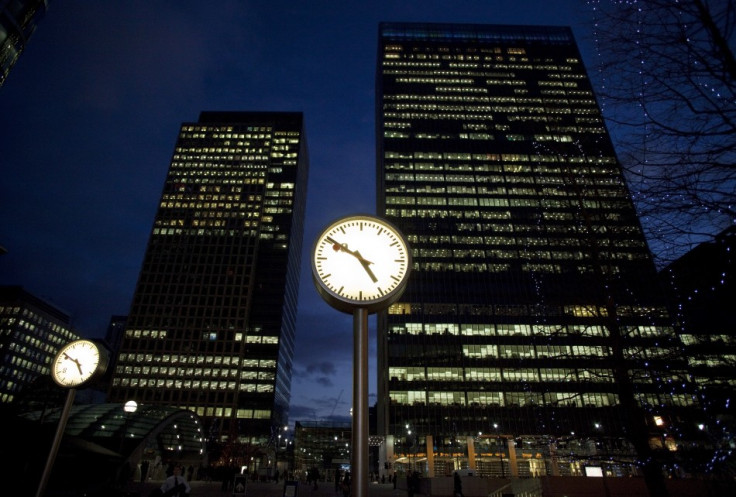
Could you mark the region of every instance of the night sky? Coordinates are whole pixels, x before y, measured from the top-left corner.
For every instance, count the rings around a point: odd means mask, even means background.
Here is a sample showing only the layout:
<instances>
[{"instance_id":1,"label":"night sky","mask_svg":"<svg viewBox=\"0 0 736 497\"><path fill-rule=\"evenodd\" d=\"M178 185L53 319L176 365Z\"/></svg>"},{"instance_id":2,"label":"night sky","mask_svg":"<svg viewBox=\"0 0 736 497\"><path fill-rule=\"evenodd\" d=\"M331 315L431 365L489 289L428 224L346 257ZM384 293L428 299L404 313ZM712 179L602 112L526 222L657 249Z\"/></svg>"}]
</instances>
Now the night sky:
<instances>
[{"instance_id":1,"label":"night sky","mask_svg":"<svg viewBox=\"0 0 736 497\"><path fill-rule=\"evenodd\" d=\"M308 255L317 232L342 214L375 213L374 89L378 25L380 21L563 25L572 27L590 73L596 65L585 43L592 29L585 21L591 10L583 0L379 0L162 1L140 0L93 2L50 0L49 10L0 91L0 243L9 253L0 256L0 285L20 285L72 315L74 328L84 337L103 337L111 315L127 315L180 123L196 121L201 111L303 111L310 165L290 421L348 417L352 395L352 317L330 309L317 294L312 283ZM375 402L375 319L371 319L369 405Z\"/></svg>"}]
</instances>

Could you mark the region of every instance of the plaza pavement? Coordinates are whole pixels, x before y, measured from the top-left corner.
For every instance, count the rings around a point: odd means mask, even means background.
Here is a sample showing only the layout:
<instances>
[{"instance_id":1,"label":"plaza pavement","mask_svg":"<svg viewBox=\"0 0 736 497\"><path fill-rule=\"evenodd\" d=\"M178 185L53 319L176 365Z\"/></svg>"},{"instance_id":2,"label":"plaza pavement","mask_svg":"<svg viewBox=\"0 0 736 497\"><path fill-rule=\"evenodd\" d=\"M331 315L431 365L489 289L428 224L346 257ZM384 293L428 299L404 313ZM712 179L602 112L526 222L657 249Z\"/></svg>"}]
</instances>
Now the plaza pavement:
<instances>
[{"instance_id":1,"label":"plaza pavement","mask_svg":"<svg viewBox=\"0 0 736 497\"><path fill-rule=\"evenodd\" d=\"M189 483L191 487L191 497L284 497L285 486L283 480L278 483L268 482L248 482L245 494L233 494L233 489L223 490L221 481L202 481L196 480ZM334 482L320 482L316 491L311 485L300 482L296 489L296 494L292 497L342 497L342 493L335 491ZM149 497L155 489L160 488L163 480L149 480L144 483L132 482L127 486L127 495L131 497ZM406 497L406 490L394 489L392 484L369 483L369 497Z\"/></svg>"}]
</instances>

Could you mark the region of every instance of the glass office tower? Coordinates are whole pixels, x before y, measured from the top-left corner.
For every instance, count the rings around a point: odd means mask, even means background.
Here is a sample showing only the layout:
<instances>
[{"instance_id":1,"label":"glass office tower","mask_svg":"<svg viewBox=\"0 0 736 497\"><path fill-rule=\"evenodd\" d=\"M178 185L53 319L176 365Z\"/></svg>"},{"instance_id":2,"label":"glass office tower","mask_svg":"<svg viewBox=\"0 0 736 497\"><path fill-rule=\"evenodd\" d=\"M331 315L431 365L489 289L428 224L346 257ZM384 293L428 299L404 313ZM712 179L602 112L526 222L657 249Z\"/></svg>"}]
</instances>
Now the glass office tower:
<instances>
[{"instance_id":1,"label":"glass office tower","mask_svg":"<svg viewBox=\"0 0 736 497\"><path fill-rule=\"evenodd\" d=\"M672 408L686 408L694 402L683 384L685 365L676 355L676 336L656 284L655 269L633 205L571 30L565 27L414 24L385 23L380 26L377 80L377 211L400 228L411 243L414 269L403 299L378 318L379 433L389 436L385 461L441 476L466 465L485 475L579 474L586 465L598 465L611 475L631 470L619 462L633 460L632 438L647 436L650 443L674 448Z\"/></svg>"},{"instance_id":2,"label":"glass office tower","mask_svg":"<svg viewBox=\"0 0 736 497\"><path fill-rule=\"evenodd\" d=\"M51 363L59 349L64 345L79 338L78 333L73 329L71 317L64 311L18 286L0 286L0 407L16 403L25 403L24 408L29 410L42 404L36 400L36 391L49 395L42 387L34 387L34 382L42 383L46 378L50 384Z\"/></svg>"},{"instance_id":3,"label":"glass office tower","mask_svg":"<svg viewBox=\"0 0 736 497\"><path fill-rule=\"evenodd\" d=\"M202 112L198 121L181 126L131 307L110 392L110 400L160 404L192 410L205 420L208 440L260 442L287 421L289 399L308 166L308 159L302 113Z\"/></svg>"},{"instance_id":4,"label":"glass office tower","mask_svg":"<svg viewBox=\"0 0 736 497\"><path fill-rule=\"evenodd\" d=\"M39 21L44 17L48 6L48 0L17 0L13 1L3 0L0 4L0 88L4 83L11 70L24 50Z\"/></svg>"}]
</instances>

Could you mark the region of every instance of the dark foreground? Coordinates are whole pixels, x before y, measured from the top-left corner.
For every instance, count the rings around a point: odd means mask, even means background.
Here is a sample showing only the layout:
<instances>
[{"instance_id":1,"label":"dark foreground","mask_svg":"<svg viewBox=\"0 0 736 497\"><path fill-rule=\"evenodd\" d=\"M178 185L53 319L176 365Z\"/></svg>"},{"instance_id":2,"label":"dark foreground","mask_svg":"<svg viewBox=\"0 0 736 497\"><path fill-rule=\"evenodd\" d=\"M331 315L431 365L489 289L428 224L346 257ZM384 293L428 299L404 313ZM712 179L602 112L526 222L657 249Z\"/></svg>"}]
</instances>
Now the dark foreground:
<instances>
[{"instance_id":1,"label":"dark foreground","mask_svg":"<svg viewBox=\"0 0 736 497\"><path fill-rule=\"evenodd\" d=\"M284 481L278 483L248 482L245 493L235 493L232 488L223 491L222 482L208 481L195 481L190 482L191 490L191 497L284 497L286 492L286 497L342 497L342 493L335 491L334 483L328 482L320 482L316 491L312 486L305 483L299 483L296 487L290 486L285 488ZM392 484L370 483L369 488L369 497L406 497L406 490L394 489ZM149 497L155 490L161 486L162 481L148 481L144 483L130 483L127 489L129 497ZM296 490L295 495L292 490Z\"/></svg>"}]
</instances>

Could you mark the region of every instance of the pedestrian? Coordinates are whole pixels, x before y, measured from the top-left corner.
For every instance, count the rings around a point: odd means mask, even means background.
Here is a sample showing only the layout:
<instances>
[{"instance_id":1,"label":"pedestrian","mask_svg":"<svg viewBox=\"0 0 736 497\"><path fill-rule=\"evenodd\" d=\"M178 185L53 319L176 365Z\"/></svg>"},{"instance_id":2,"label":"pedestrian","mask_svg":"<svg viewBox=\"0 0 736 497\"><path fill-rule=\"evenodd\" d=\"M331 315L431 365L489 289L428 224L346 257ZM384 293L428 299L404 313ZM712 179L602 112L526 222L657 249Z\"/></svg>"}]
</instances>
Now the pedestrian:
<instances>
[{"instance_id":1,"label":"pedestrian","mask_svg":"<svg viewBox=\"0 0 736 497\"><path fill-rule=\"evenodd\" d=\"M350 473L346 471L343 479L342 486L343 497L350 497L351 493L351 480Z\"/></svg>"},{"instance_id":2,"label":"pedestrian","mask_svg":"<svg viewBox=\"0 0 736 497\"><path fill-rule=\"evenodd\" d=\"M411 495L412 497L417 493L419 493L420 487L419 472L415 471L410 474L408 483L411 488Z\"/></svg>"},{"instance_id":3,"label":"pedestrian","mask_svg":"<svg viewBox=\"0 0 736 497\"><path fill-rule=\"evenodd\" d=\"M182 473L183 469L181 465L174 465L172 475L165 480L160 489L164 497L182 497L187 496L191 493L191 488Z\"/></svg>"},{"instance_id":4,"label":"pedestrian","mask_svg":"<svg viewBox=\"0 0 736 497\"><path fill-rule=\"evenodd\" d=\"M454 497L464 497L462 490L462 482L459 473L456 471L454 474Z\"/></svg>"},{"instance_id":5,"label":"pedestrian","mask_svg":"<svg viewBox=\"0 0 736 497\"><path fill-rule=\"evenodd\" d=\"M141 483L145 482L147 477L150 463L148 460L143 460L141 463Z\"/></svg>"},{"instance_id":6,"label":"pedestrian","mask_svg":"<svg viewBox=\"0 0 736 497\"><path fill-rule=\"evenodd\" d=\"M312 470L313 490L318 490L318 486L319 472L318 470L315 466Z\"/></svg>"}]
</instances>

